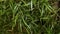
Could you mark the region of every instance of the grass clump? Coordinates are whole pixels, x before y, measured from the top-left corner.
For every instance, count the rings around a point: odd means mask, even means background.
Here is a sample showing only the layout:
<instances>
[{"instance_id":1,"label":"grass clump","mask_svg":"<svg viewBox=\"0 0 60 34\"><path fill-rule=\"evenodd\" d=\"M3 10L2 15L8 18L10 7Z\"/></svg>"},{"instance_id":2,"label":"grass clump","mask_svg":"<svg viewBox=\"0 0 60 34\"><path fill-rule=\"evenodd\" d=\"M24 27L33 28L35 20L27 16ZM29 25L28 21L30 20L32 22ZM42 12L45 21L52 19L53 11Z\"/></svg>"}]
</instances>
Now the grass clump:
<instances>
[{"instance_id":1,"label":"grass clump","mask_svg":"<svg viewBox=\"0 0 60 34\"><path fill-rule=\"evenodd\" d=\"M0 34L60 34L60 24L59 26L60 23L57 17L57 10L56 10L50 5L49 0L8 0L4 1L0 1Z\"/></svg>"}]
</instances>

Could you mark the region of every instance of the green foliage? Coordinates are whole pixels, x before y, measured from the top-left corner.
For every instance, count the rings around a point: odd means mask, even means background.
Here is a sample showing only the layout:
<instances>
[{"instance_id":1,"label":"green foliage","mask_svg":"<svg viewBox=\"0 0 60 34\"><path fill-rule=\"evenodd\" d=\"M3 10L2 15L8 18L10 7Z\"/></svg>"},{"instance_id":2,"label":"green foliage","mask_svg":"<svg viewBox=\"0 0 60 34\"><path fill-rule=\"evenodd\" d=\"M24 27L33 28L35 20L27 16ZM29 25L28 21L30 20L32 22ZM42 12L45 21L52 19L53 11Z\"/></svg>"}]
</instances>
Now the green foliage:
<instances>
[{"instance_id":1,"label":"green foliage","mask_svg":"<svg viewBox=\"0 0 60 34\"><path fill-rule=\"evenodd\" d=\"M57 21L59 21L57 17L57 10L56 10L49 4L49 0L7 0L5 1L1 1L0 4L0 34L60 34L60 22Z\"/></svg>"}]
</instances>

